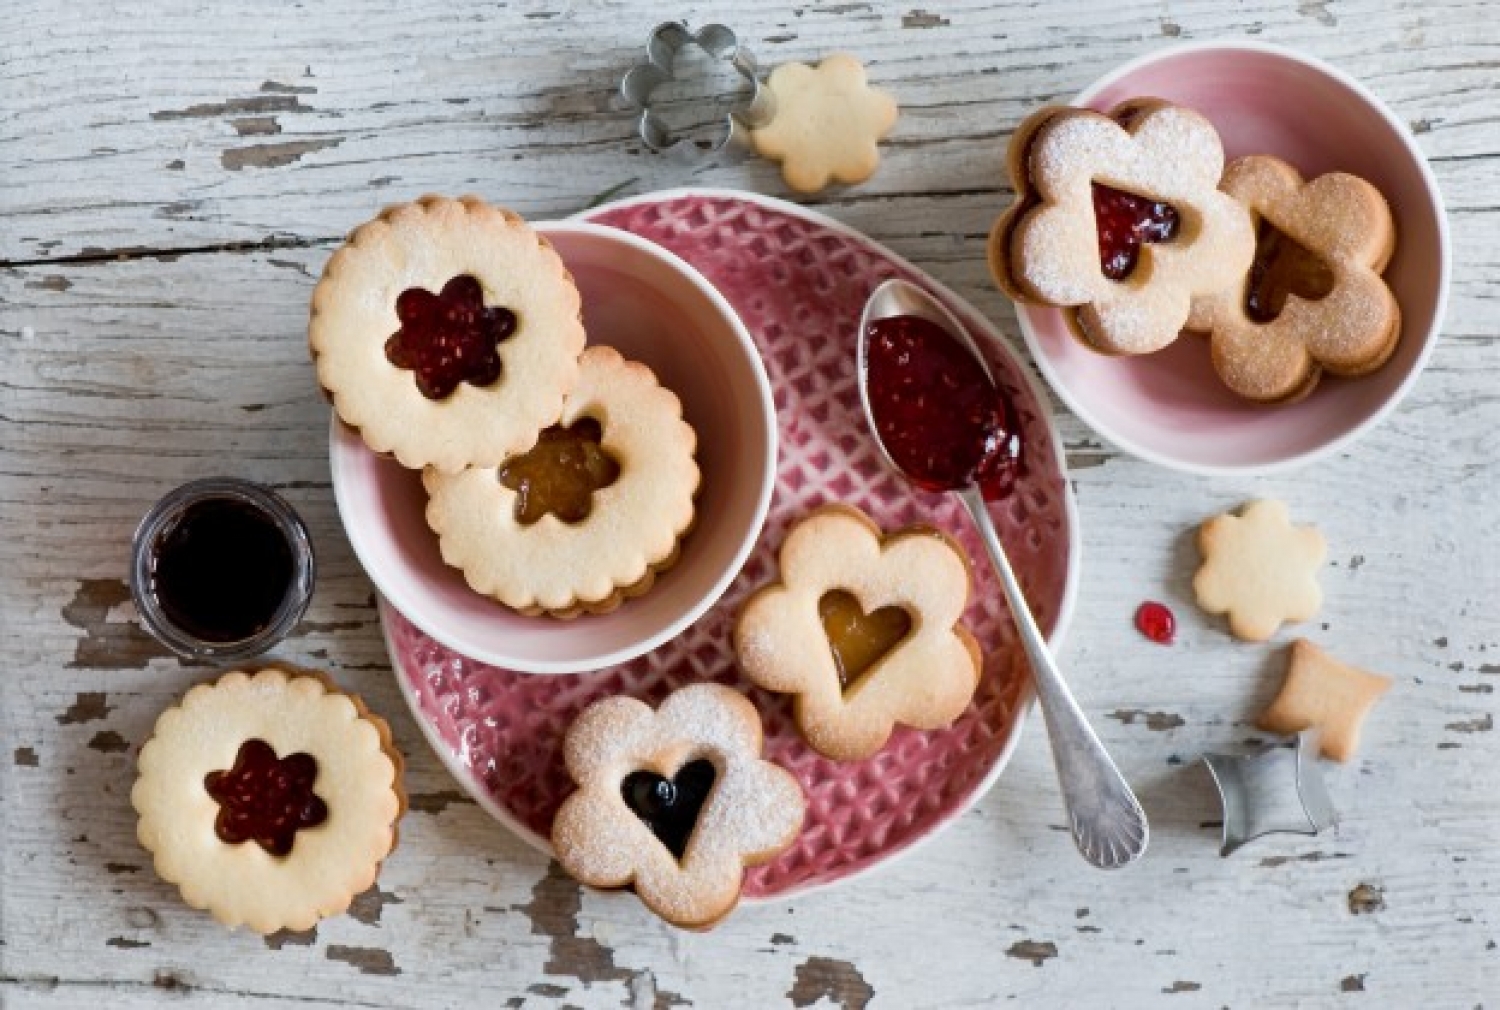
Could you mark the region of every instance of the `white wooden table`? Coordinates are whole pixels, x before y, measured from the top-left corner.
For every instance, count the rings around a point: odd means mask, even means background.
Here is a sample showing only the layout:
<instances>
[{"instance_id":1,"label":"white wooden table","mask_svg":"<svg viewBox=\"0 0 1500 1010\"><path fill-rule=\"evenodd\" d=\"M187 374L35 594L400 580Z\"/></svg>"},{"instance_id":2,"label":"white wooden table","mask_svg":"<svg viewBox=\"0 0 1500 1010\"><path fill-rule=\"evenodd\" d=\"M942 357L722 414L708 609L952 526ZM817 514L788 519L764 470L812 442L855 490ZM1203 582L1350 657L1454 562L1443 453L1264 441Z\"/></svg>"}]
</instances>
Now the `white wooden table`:
<instances>
[{"instance_id":1,"label":"white wooden table","mask_svg":"<svg viewBox=\"0 0 1500 1010\"><path fill-rule=\"evenodd\" d=\"M1500 375L1494 337L1500 288L1499 18L1481 2L1317 2L807 3L769 11L732 3L412 3L9 0L0 27L0 936L0 1003L9 1006L671 1006L1463 1007L1500 1005L1500 734L1493 732L1500 667ZM304 355L305 304L337 236L384 204L428 192L479 192L541 220L579 210L598 194L702 183L785 195L775 167L752 160L690 170L643 153L613 88L662 16L731 23L767 64L852 49L904 108L876 179L811 202L908 256L1015 332L1013 313L986 276L983 236L1008 198L999 169L1006 137L1024 114L1132 56L1178 40L1247 36L1298 46L1360 77L1413 126L1442 183L1454 227L1456 264L1447 330L1421 382L1393 418L1339 457L1275 479L1193 479L1118 455L1059 407L1082 518L1085 576L1063 660L1090 715L1142 796L1155 830L1145 862L1116 875L1089 871L1071 850L1038 719L994 792L919 855L848 887L787 904L744 909L708 935L665 928L628 896L587 894L489 819L440 768L401 702L381 644L370 585L351 555L334 510L326 463L325 410ZM327 669L390 718L410 761L411 811L377 888L311 933L271 938L223 931L156 878L135 839L129 796L135 752L163 706L210 672L170 660L137 626L123 580L135 521L171 485L219 472L263 480L283 492L311 523L322 568L313 611L278 656ZM1220 860L1217 802L1197 755L1244 748L1281 674L1282 650L1237 644L1190 604L1194 524L1251 496L1279 496L1328 535L1327 606L1310 631L1337 655L1395 677L1355 764L1327 773L1343 824L1318 838L1277 836ZM1152 596L1172 603L1183 625L1175 648L1151 647L1129 625L1134 605Z\"/></svg>"}]
</instances>

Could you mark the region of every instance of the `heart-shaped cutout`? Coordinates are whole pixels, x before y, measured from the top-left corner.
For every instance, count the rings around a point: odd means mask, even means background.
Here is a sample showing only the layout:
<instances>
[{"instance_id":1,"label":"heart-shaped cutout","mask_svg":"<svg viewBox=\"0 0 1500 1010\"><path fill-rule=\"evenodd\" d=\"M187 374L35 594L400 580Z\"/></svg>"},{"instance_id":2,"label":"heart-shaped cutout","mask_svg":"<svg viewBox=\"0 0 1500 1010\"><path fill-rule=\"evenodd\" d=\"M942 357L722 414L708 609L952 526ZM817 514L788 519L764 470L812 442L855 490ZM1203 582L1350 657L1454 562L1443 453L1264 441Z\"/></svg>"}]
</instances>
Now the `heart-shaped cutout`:
<instances>
[{"instance_id":1,"label":"heart-shaped cutout","mask_svg":"<svg viewBox=\"0 0 1500 1010\"><path fill-rule=\"evenodd\" d=\"M1135 270L1141 244L1169 242L1177 235L1181 222L1179 213L1170 203L1153 199L1095 182L1092 186L1092 197L1099 243L1101 270L1109 280L1123 281Z\"/></svg>"},{"instance_id":2,"label":"heart-shaped cutout","mask_svg":"<svg viewBox=\"0 0 1500 1010\"><path fill-rule=\"evenodd\" d=\"M695 828L701 811L711 792L717 776L716 768L710 759L698 759L683 765L671 779L649 770L638 770L627 775L622 782L621 791L627 805L680 862Z\"/></svg>"},{"instance_id":3,"label":"heart-shaped cutout","mask_svg":"<svg viewBox=\"0 0 1500 1010\"><path fill-rule=\"evenodd\" d=\"M1321 300L1332 291L1335 281L1332 269L1318 256L1267 220L1263 218L1257 237L1256 251L1245 290L1245 314L1254 322L1264 324L1276 319L1283 310L1288 297L1292 295L1311 301Z\"/></svg>"},{"instance_id":4,"label":"heart-shaped cutout","mask_svg":"<svg viewBox=\"0 0 1500 1010\"><path fill-rule=\"evenodd\" d=\"M901 643L910 632L912 625L911 615L901 606L884 606L867 614L851 592L835 590L821 596L818 606L821 622L830 647L843 691L847 692L857 683L860 677Z\"/></svg>"},{"instance_id":5,"label":"heart-shaped cutout","mask_svg":"<svg viewBox=\"0 0 1500 1010\"><path fill-rule=\"evenodd\" d=\"M499 479L504 486L516 492L515 517L520 524L530 526L550 512L566 523L582 522L591 513L593 493L615 483L620 473L619 463L601 446L602 430L600 423L592 417L583 417L570 426L554 425L542 431L535 446L527 452L505 463L499 471Z\"/></svg>"}]
</instances>

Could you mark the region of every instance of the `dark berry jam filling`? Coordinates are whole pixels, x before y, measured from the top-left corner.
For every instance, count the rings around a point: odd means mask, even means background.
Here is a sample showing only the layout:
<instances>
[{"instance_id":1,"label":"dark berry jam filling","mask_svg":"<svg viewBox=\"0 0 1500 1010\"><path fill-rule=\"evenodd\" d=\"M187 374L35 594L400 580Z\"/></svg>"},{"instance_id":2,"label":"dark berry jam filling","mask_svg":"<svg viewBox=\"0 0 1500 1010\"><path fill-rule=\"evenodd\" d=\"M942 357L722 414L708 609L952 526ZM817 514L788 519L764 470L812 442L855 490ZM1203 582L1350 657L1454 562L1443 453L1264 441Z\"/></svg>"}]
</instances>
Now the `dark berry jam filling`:
<instances>
[{"instance_id":1,"label":"dark berry jam filling","mask_svg":"<svg viewBox=\"0 0 1500 1010\"><path fill-rule=\"evenodd\" d=\"M846 691L870 668L904 639L911 629L912 621L907 611L899 606L885 606L867 614L853 595L847 591L835 590L824 595L819 602L819 615L830 646L842 688Z\"/></svg>"},{"instance_id":2,"label":"dark berry jam filling","mask_svg":"<svg viewBox=\"0 0 1500 1010\"><path fill-rule=\"evenodd\" d=\"M272 856L284 857L292 851L297 831L323 824L328 816L327 805L312 791L318 772L316 759L302 751L280 759L269 744L259 739L249 739L242 744L231 770L210 772L204 779L205 789L221 807L214 823L219 838L229 845L253 840Z\"/></svg>"},{"instance_id":3,"label":"dark berry jam filling","mask_svg":"<svg viewBox=\"0 0 1500 1010\"><path fill-rule=\"evenodd\" d=\"M1269 323L1280 315L1289 296L1294 295L1310 301L1322 299L1331 292L1334 285L1333 273L1324 261L1266 220L1262 220L1258 233L1256 250L1245 291L1245 313L1252 321L1262 324Z\"/></svg>"},{"instance_id":4,"label":"dark berry jam filling","mask_svg":"<svg viewBox=\"0 0 1500 1010\"><path fill-rule=\"evenodd\" d=\"M504 486L516 492L515 515L519 523L529 526L550 512L566 523L577 523L587 518L591 511L593 493L613 484L619 477L620 465L601 447L602 429L596 418L583 417L570 426L553 425L541 432L537 444L529 451L505 463L499 471L499 479Z\"/></svg>"},{"instance_id":5,"label":"dark berry jam filling","mask_svg":"<svg viewBox=\"0 0 1500 1010\"><path fill-rule=\"evenodd\" d=\"M988 500L1007 496L1021 471L1021 428L1012 402L990 379L965 346L937 324L918 316L897 316L871 322L867 340L867 393L878 436L892 459L917 485L931 491L955 490L977 483Z\"/></svg>"},{"instance_id":6,"label":"dark berry jam filling","mask_svg":"<svg viewBox=\"0 0 1500 1010\"><path fill-rule=\"evenodd\" d=\"M231 498L209 498L189 504L183 514L161 532L153 545L149 590L169 621L199 640L214 643L228 643L246 640L266 628L277 614L293 581L294 561L290 543L272 518L250 503Z\"/></svg>"},{"instance_id":7,"label":"dark berry jam filling","mask_svg":"<svg viewBox=\"0 0 1500 1010\"><path fill-rule=\"evenodd\" d=\"M650 771L635 771L624 778L621 788L624 800L630 808L649 828L678 861L682 859L703 807L711 792L717 774L714 764L709 759L699 759L686 764L670 779Z\"/></svg>"},{"instance_id":8,"label":"dark berry jam filling","mask_svg":"<svg viewBox=\"0 0 1500 1010\"><path fill-rule=\"evenodd\" d=\"M1099 244L1101 268L1105 276L1114 281L1124 280L1135 270L1141 244L1167 242L1176 236L1180 227L1180 218L1176 209L1169 203L1153 200L1095 182L1091 186Z\"/></svg>"},{"instance_id":9,"label":"dark berry jam filling","mask_svg":"<svg viewBox=\"0 0 1500 1010\"><path fill-rule=\"evenodd\" d=\"M484 306L481 282L469 275L460 275L449 280L437 295L421 288L408 288L397 298L396 311L402 327L386 341L385 351L388 362L399 368L413 371L419 392L431 400L445 399L464 381L480 387L494 383L502 374L497 345L514 333L517 325L516 315L508 308Z\"/></svg>"}]
</instances>

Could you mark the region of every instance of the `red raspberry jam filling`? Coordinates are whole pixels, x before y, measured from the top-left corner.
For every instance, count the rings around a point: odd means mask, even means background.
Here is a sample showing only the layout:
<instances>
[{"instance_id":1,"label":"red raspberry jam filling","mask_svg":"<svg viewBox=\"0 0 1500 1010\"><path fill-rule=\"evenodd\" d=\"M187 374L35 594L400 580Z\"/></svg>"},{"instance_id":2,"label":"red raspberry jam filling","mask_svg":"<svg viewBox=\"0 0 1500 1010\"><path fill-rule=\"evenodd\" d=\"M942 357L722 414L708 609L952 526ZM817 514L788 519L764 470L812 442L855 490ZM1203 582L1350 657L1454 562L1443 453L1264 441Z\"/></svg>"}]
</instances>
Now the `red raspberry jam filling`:
<instances>
[{"instance_id":1,"label":"red raspberry jam filling","mask_svg":"<svg viewBox=\"0 0 1500 1010\"><path fill-rule=\"evenodd\" d=\"M906 610L899 606L885 606L867 614L852 594L842 590L835 590L824 595L819 602L819 615L830 646L842 688L846 691L871 667L900 643L910 631L912 622Z\"/></svg>"},{"instance_id":2,"label":"red raspberry jam filling","mask_svg":"<svg viewBox=\"0 0 1500 1010\"><path fill-rule=\"evenodd\" d=\"M283 857L291 853L297 831L321 825L328 817L327 805L312 791L318 772L316 758L302 751L279 759L270 744L253 737L242 744L231 770L210 772L204 779L205 789L221 807L214 824L219 838L229 845L253 840L271 855Z\"/></svg>"},{"instance_id":3,"label":"red raspberry jam filling","mask_svg":"<svg viewBox=\"0 0 1500 1010\"><path fill-rule=\"evenodd\" d=\"M716 778L716 767L707 758L688 762L670 779L650 771L635 771L625 777L621 785L622 796L629 807L650 829L678 861L682 859L702 809L710 794Z\"/></svg>"},{"instance_id":4,"label":"red raspberry jam filling","mask_svg":"<svg viewBox=\"0 0 1500 1010\"><path fill-rule=\"evenodd\" d=\"M1141 604L1136 612L1134 620L1137 630L1148 639L1158 644L1171 645L1174 639L1176 627L1175 615L1166 605L1154 601L1148 601Z\"/></svg>"},{"instance_id":5,"label":"red raspberry jam filling","mask_svg":"<svg viewBox=\"0 0 1500 1010\"><path fill-rule=\"evenodd\" d=\"M1266 220L1262 220L1257 236L1256 250L1245 291L1245 313L1252 321L1264 324L1276 319L1283 310L1288 297L1292 295L1311 301L1322 299L1332 291L1334 284L1333 272L1324 261Z\"/></svg>"},{"instance_id":6,"label":"red raspberry jam filling","mask_svg":"<svg viewBox=\"0 0 1500 1010\"><path fill-rule=\"evenodd\" d=\"M601 424L593 417L584 417L567 427L555 425L542 431L534 448L504 464L499 471L499 479L504 486L516 492L515 516L518 522L526 526L532 525L550 512L566 523L582 522L591 513L593 493L615 483L620 471L619 464L603 449Z\"/></svg>"},{"instance_id":7,"label":"red raspberry jam filling","mask_svg":"<svg viewBox=\"0 0 1500 1010\"><path fill-rule=\"evenodd\" d=\"M878 437L894 461L917 485L931 491L957 490L977 482L988 500L1008 495L1022 467L1020 426L1011 400L995 386L965 346L934 322L915 316L896 316L872 322L868 336L866 387Z\"/></svg>"},{"instance_id":8,"label":"red raspberry jam filling","mask_svg":"<svg viewBox=\"0 0 1500 1010\"><path fill-rule=\"evenodd\" d=\"M1180 227L1180 216L1172 204L1143 197L1095 182L1091 184L1102 271L1110 280L1122 281L1135 270L1141 244L1167 242L1175 237Z\"/></svg>"},{"instance_id":9,"label":"red raspberry jam filling","mask_svg":"<svg viewBox=\"0 0 1500 1010\"><path fill-rule=\"evenodd\" d=\"M480 282L467 274L451 278L437 295L421 288L408 288L397 298L396 311L402 327L386 341L385 351L388 361L398 368L413 371L418 390L432 401L446 399L464 380L476 386L488 386L500 378L501 368L497 345L514 333L518 322L514 312L504 307L485 307Z\"/></svg>"}]
</instances>

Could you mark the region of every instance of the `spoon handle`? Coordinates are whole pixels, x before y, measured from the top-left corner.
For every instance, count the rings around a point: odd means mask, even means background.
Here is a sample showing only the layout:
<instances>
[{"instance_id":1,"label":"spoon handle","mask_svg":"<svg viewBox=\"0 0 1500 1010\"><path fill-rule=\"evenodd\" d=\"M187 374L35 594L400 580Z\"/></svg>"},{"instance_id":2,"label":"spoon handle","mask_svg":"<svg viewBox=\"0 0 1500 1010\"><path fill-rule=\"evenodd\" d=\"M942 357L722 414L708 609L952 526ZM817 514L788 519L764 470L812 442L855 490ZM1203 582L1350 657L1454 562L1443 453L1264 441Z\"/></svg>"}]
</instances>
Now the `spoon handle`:
<instances>
[{"instance_id":1,"label":"spoon handle","mask_svg":"<svg viewBox=\"0 0 1500 1010\"><path fill-rule=\"evenodd\" d=\"M1144 811L1090 725L1059 672L1045 640L1037 626L993 524L980 489L972 486L957 492L976 525L1001 582L1011 612L1030 663L1037 694L1045 720L1064 801L1076 845L1085 858L1095 866L1107 869L1122 867L1143 855L1150 835Z\"/></svg>"}]
</instances>

